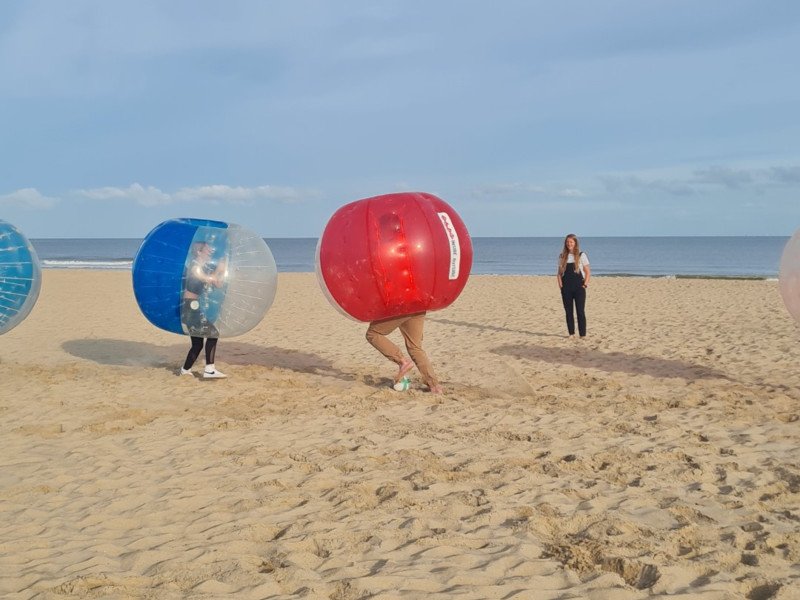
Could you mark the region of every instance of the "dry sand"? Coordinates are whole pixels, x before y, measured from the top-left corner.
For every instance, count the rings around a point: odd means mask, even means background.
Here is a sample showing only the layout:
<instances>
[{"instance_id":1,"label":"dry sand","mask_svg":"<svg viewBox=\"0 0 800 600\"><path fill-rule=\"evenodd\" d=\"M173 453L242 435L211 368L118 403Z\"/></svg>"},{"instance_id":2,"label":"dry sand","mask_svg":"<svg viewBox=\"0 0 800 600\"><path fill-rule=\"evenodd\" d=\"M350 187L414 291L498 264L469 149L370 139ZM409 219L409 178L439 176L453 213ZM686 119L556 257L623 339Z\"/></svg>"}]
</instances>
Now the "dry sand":
<instances>
[{"instance_id":1,"label":"dry sand","mask_svg":"<svg viewBox=\"0 0 800 600\"><path fill-rule=\"evenodd\" d=\"M664 595L677 598L766 600L800 598L800 331L782 307L776 282L594 278L587 305L590 336L582 342L567 339L555 278L476 276L451 308L429 315L425 343L447 393L436 397L418 387L401 394L388 388L393 367L364 341L365 326L347 320L326 303L313 274L281 274L276 302L260 326L243 337L220 342L216 364L231 378L212 382L175 374L188 348L188 339L157 330L137 311L127 272L46 271L39 303L26 321L0 339L0 594L4 598L307 598L630 599Z\"/></svg>"}]
</instances>

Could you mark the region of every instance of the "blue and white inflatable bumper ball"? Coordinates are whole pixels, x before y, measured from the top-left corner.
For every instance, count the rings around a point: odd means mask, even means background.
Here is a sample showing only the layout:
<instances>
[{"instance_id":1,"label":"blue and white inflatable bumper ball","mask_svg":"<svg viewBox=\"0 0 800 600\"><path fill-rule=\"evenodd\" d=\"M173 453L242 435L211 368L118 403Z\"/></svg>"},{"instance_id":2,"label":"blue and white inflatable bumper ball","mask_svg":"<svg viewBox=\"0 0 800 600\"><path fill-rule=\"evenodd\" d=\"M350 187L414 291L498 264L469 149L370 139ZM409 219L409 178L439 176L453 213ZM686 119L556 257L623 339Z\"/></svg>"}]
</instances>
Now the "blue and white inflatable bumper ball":
<instances>
[{"instance_id":1,"label":"blue and white inflatable bumper ball","mask_svg":"<svg viewBox=\"0 0 800 600\"><path fill-rule=\"evenodd\" d=\"M27 238L12 225L0 219L0 335L10 331L27 317L37 300L41 285L41 270L36 252Z\"/></svg>"},{"instance_id":2,"label":"blue and white inflatable bumper ball","mask_svg":"<svg viewBox=\"0 0 800 600\"><path fill-rule=\"evenodd\" d=\"M152 230L145 238L133 262L133 285L135 298L144 316L154 325L168 331L192 336L218 338L238 336L250 330L260 322L273 302L277 286L277 267L272 254L264 240L251 231L238 225L215 221L188 218L165 221Z\"/></svg>"}]
</instances>

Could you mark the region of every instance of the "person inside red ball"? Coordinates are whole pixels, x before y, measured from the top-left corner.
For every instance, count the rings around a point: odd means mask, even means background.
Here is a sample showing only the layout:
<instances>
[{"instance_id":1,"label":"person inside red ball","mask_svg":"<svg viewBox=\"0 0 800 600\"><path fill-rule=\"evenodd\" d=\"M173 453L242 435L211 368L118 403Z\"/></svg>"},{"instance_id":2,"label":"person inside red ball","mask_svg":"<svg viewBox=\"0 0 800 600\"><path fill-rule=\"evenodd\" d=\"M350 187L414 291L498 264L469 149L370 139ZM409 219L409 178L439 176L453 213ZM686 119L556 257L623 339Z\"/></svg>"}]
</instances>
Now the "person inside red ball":
<instances>
[{"instance_id":1,"label":"person inside red ball","mask_svg":"<svg viewBox=\"0 0 800 600\"><path fill-rule=\"evenodd\" d=\"M426 313L422 312L414 314L371 322L366 333L366 340L387 358L398 365L398 371L395 377L396 384L416 365L425 383L433 394L443 393L426 352L422 349L423 332ZM410 359L405 356L397 345L385 336L399 328L403 337Z\"/></svg>"}]
</instances>

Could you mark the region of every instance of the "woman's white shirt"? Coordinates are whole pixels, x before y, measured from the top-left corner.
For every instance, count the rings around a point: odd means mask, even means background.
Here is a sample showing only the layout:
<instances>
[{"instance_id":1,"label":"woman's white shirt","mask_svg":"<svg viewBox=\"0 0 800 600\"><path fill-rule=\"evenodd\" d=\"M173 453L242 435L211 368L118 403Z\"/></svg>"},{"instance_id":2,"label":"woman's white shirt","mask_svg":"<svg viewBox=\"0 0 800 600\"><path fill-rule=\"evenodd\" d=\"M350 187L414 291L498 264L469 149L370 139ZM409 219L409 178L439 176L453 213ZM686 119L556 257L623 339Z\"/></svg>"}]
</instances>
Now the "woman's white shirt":
<instances>
[{"instance_id":1,"label":"woman's white shirt","mask_svg":"<svg viewBox=\"0 0 800 600\"><path fill-rule=\"evenodd\" d=\"M585 273L584 266L590 266L590 264L587 255L583 252L581 252L579 258L579 262L578 266L582 276L585 280L586 275ZM574 255L570 253L567 258L567 264L574 264L575 260Z\"/></svg>"}]
</instances>

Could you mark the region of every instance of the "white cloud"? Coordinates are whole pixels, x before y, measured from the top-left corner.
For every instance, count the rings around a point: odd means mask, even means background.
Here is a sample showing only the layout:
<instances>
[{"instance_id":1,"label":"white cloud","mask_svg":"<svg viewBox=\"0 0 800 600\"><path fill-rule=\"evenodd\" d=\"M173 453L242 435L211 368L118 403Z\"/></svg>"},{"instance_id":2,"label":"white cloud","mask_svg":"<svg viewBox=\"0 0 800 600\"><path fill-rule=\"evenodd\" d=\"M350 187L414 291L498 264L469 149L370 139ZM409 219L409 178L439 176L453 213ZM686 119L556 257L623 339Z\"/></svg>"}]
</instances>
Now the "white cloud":
<instances>
[{"instance_id":1,"label":"white cloud","mask_svg":"<svg viewBox=\"0 0 800 600\"><path fill-rule=\"evenodd\" d=\"M504 183L486 184L479 186L473 190L474 195L484 196L503 195L525 193L541 194L545 193L545 189L541 186L531 184L514 182L516 183Z\"/></svg>"},{"instance_id":2,"label":"white cloud","mask_svg":"<svg viewBox=\"0 0 800 600\"><path fill-rule=\"evenodd\" d=\"M584 197L585 195L581 190L573 188L564 188L566 189L559 190L556 194L560 197L569 198L573 198Z\"/></svg>"},{"instance_id":3,"label":"white cloud","mask_svg":"<svg viewBox=\"0 0 800 600\"><path fill-rule=\"evenodd\" d=\"M686 196L694 194L696 190L691 186L682 178L658 178L650 179L634 175L620 176L608 175L598 177L605 187L607 192L614 194L621 194L628 193L635 194L645 192L663 192L671 195L682 196Z\"/></svg>"},{"instance_id":4,"label":"white cloud","mask_svg":"<svg viewBox=\"0 0 800 600\"><path fill-rule=\"evenodd\" d=\"M113 200L131 200L143 206L154 206L166 204L173 202L170 195L163 192L157 188L150 186L144 187L137 183L125 188L107 187L76 191L75 194L92 200L104 201Z\"/></svg>"},{"instance_id":5,"label":"white cloud","mask_svg":"<svg viewBox=\"0 0 800 600\"><path fill-rule=\"evenodd\" d=\"M766 167L736 167L716 165L698 169L688 172L657 176L652 174L604 175L598 176L607 192L617 194L639 194L645 192L660 192L675 196L687 196L707 193L711 191L728 190L747 191L751 193L762 193L766 187L791 187L800 184L800 165L790 165Z\"/></svg>"},{"instance_id":6,"label":"white cloud","mask_svg":"<svg viewBox=\"0 0 800 600\"><path fill-rule=\"evenodd\" d=\"M772 167L769 172L773 182L780 184L788 184L792 185L796 184L800 184L800 165L796 165L794 166L782 166Z\"/></svg>"},{"instance_id":7,"label":"white cloud","mask_svg":"<svg viewBox=\"0 0 800 600\"><path fill-rule=\"evenodd\" d=\"M0 196L0 205L4 205L17 206L25 208L42 209L53 208L59 201L59 199L42 195L39 191L34 188L24 188L5 195Z\"/></svg>"},{"instance_id":8,"label":"white cloud","mask_svg":"<svg viewBox=\"0 0 800 600\"><path fill-rule=\"evenodd\" d=\"M142 206L149 207L177 203L198 202L241 204L251 205L259 201L268 201L286 204L296 204L318 196L317 192L289 187L264 185L265 186L250 187L219 185L185 187L171 194L152 186L145 187L136 183L126 188L108 187L81 190L77 190L72 194L89 199L100 201L131 201Z\"/></svg>"},{"instance_id":9,"label":"white cloud","mask_svg":"<svg viewBox=\"0 0 800 600\"><path fill-rule=\"evenodd\" d=\"M479 186L473 189L472 193L477 196L503 196L513 194L522 196L527 195L531 195L566 198L580 198L586 196L581 190L573 187L560 188L524 183L514 182L516 183L505 183L487 184Z\"/></svg>"},{"instance_id":10,"label":"white cloud","mask_svg":"<svg viewBox=\"0 0 800 600\"><path fill-rule=\"evenodd\" d=\"M203 200L221 203L252 204L262 200L273 201L285 204L295 204L316 196L315 192L305 191L290 187L268 185L253 187L243 187L239 186L233 187L225 185L204 186L183 188L173 195L173 199L178 202Z\"/></svg>"},{"instance_id":11,"label":"white cloud","mask_svg":"<svg viewBox=\"0 0 800 600\"><path fill-rule=\"evenodd\" d=\"M754 170L741 168L735 168L720 166L714 166L706 168L695 170L692 179L694 182L726 187L727 188L738 189L752 182L758 176L759 172Z\"/></svg>"}]
</instances>

